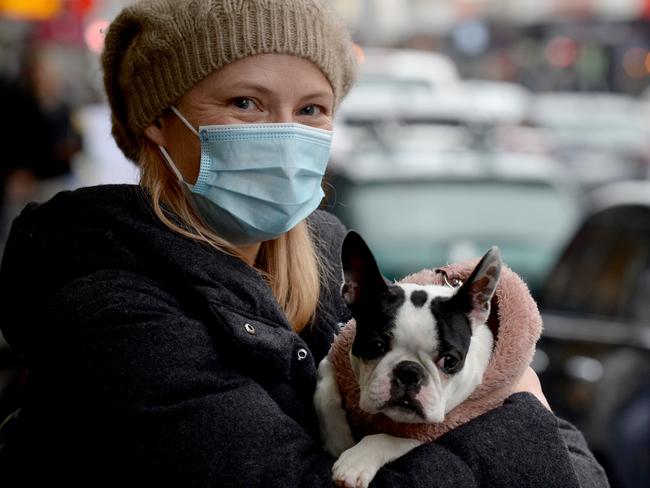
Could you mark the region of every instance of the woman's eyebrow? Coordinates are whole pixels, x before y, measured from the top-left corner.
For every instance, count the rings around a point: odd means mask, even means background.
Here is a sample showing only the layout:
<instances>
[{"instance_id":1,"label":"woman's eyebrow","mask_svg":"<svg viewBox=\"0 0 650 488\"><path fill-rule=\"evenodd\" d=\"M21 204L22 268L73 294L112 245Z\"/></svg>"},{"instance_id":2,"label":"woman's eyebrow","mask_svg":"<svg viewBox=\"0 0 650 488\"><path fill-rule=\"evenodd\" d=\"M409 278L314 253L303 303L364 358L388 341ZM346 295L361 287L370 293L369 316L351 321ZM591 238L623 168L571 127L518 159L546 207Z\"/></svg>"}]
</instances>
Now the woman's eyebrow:
<instances>
[{"instance_id":1,"label":"woman's eyebrow","mask_svg":"<svg viewBox=\"0 0 650 488\"><path fill-rule=\"evenodd\" d=\"M269 87L253 82L247 81L235 82L227 88L231 90L236 90L253 91L267 95L271 95L275 93L275 91ZM324 98L329 99L333 99L333 95L332 92L323 89L308 93L300 97L300 101L311 99L319 99Z\"/></svg>"},{"instance_id":2,"label":"woman's eyebrow","mask_svg":"<svg viewBox=\"0 0 650 488\"><path fill-rule=\"evenodd\" d=\"M232 90L243 90L256 91L265 94L271 94L275 91L263 85L248 81L240 81L242 82L237 82L227 87Z\"/></svg>"},{"instance_id":3,"label":"woman's eyebrow","mask_svg":"<svg viewBox=\"0 0 650 488\"><path fill-rule=\"evenodd\" d=\"M333 93L325 90L321 90L323 91L316 91L305 95L301 97L301 100L311 99L326 98L333 99Z\"/></svg>"},{"instance_id":4,"label":"woman's eyebrow","mask_svg":"<svg viewBox=\"0 0 650 488\"><path fill-rule=\"evenodd\" d=\"M328 110L331 109L334 103L334 97L332 93L325 90L320 91L316 91L305 95L299 98L296 105L311 104L317 104L325 106Z\"/></svg>"}]
</instances>

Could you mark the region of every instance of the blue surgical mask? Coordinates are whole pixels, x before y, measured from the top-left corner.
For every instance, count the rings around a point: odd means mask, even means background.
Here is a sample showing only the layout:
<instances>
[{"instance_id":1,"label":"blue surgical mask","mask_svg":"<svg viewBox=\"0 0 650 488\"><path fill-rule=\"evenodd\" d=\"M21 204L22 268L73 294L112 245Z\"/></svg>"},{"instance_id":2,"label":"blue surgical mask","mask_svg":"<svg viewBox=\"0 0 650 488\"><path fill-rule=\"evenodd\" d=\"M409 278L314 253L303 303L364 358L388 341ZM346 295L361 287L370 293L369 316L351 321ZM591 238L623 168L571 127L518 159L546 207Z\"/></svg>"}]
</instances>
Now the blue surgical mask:
<instances>
[{"instance_id":1,"label":"blue surgical mask","mask_svg":"<svg viewBox=\"0 0 650 488\"><path fill-rule=\"evenodd\" d=\"M161 152L176 175L190 190L189 195L199 213L218 235L235 245L246 245L276 238L291 229L315 210L319 205L324 195L321 185L329 158L332 132L294 123L241 124L229 125L200 126L198 131L172 106L173 111L192 132L199 137L201 144L201 157L199 175L194 186L185 182L165 148L160 146Z\"/></svg>"}]
</instances>

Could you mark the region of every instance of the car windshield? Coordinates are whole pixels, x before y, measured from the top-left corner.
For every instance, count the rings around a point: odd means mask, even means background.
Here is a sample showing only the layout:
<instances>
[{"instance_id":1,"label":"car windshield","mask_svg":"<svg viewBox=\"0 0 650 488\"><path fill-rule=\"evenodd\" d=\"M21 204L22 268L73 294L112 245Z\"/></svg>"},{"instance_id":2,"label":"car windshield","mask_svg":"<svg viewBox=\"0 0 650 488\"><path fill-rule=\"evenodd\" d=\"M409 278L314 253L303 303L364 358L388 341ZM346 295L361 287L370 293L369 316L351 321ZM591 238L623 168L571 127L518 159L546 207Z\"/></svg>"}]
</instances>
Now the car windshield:
<instances>
[{"instance_id":1,"label":"car windshield","mask_svg":"<svg viewBox=\"0 0 650 488\"><path fill-rule=\"evenodd\" d=\"M650 290L650 214L648 207L641 205L621 205L611 207L595 214L585 222L553 271L553 279L545 283L542 301L545 308L594 316L601 316L622 320L635 319L640 322L650 319L650 304L647 298Z\"/></svg>"},{"instance_id":2,"label":"car windshield","mask_svg":"<svg viewBox=\"0 0 650 488\"><path fill-rule=\"evenodd\" d=\"M549 184L480 180L475 182L461 181L384 182L362 185L347 193L346 202L339 202L342 220L361 232L373 248L383 272L392 280L421 269L481 255L492 245L499 245L507 263L535 285L541 280L543 271L547 269L573 230L580 214L575 201Z\"/></svg>"},{"instance_id":3,"label":"car windshield","mask_svg":"<svg viewBox=\"0 0 650 488\"><path fill-rule=\"evenodd\" d=\"M571 144L572 143L577 145L582 144L591 146L619 148L617 147L623 147L627 144L633 144L637 145L646 140L648 133L641 127L628 120L626 121L585 121L584 123L568 121L560 121L548 126L560 141Z\"/></svg>"},{"instance_id":4,"label":"car windshield","mask_svg":"<svg viewBox=\"0 0 650 488\"><path fill-rule=\"evenodd\" d=\"M541 97L532 118L539 126L549 129L561 143L613 148L624 148L630 144L646 144L649 128L644 114L638 109L634 100L626 97L595 97L591 99L581 97L577 99L562 97Z\"/></svg>"},{"instance_id":5,"label":"car windshield","mask_svg":"<svg viewBox=\"0 0 650 488\"><path fill-rule=\"evenodd\" d=\"M360 92L364 91L380 93L384 94L388 91L393 91L396 93L405 93L407 94L412 92L429 93L433 90L433 84L422 78L400 78L393 76L377 73L369 73L361 76L354 88L355 91Z\"/></svg>"}]
</instances>

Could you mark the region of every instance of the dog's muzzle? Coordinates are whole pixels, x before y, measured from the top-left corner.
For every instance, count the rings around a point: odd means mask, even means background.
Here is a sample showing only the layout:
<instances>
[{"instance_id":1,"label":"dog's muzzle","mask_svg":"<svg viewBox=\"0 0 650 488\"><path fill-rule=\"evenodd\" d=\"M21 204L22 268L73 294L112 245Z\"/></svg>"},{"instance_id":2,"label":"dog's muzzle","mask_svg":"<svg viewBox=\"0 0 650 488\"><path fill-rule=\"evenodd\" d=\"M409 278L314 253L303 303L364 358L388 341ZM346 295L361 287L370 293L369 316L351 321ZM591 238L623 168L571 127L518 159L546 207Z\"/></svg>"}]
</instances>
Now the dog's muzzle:
<instances>
[{"instance_id":1,"label":"dog's muzzle","mask_svg":"<svg viewBox=\"0 0 650 488\"><path fill-rule=\"evenodd\" d=\"M393 376L391 384L391 390L390 399L388 403L388 407L396 407L408 410L424 418L424 412L421 402L416 398L422 386L428 382L428 377L423 368L419 364L412 361L402 361L396 365L393 371Z\"/></svg>"},{"instance_id":2,"label":"dog's muzzle","mask_svg":"<svg viewBox=\"0 0 650 488\"><path fill-rule=\"evenodd\" d=\"M403 361L398 363L393 370L393 385L406 391L411 391L413 390L418 391L427 378L424 370L419 364L412 361Z\"/></svg>"}]
</instances>

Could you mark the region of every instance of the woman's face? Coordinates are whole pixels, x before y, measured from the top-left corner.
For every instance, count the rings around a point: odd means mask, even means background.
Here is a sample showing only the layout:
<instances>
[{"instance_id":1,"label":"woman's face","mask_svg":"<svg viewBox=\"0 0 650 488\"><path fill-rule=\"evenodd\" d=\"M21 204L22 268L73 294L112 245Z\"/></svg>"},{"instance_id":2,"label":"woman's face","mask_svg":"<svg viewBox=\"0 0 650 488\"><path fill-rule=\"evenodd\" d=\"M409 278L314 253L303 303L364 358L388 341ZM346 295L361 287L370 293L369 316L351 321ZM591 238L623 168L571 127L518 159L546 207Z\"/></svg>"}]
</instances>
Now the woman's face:
<instances>
[{"instance_id":1,"label":"woman's face","mask_svg":"<svg viewBox=\"0 0 650 488\"><path fill-rule=\"evenodd\" d=\"M177 108L197 130L199 126L256 123L298 123L322 129L332 130L334 96L330 83L317 66L307 60L290 55L264 54L248 57L231 63L207 76L193 87L180 99ZM144 132L154 143L165 146L187 182L194 183L198 177L200 158L200 143L198 137L189 130L176 115L169 110Z\"/></svg>"}]
</instances>

